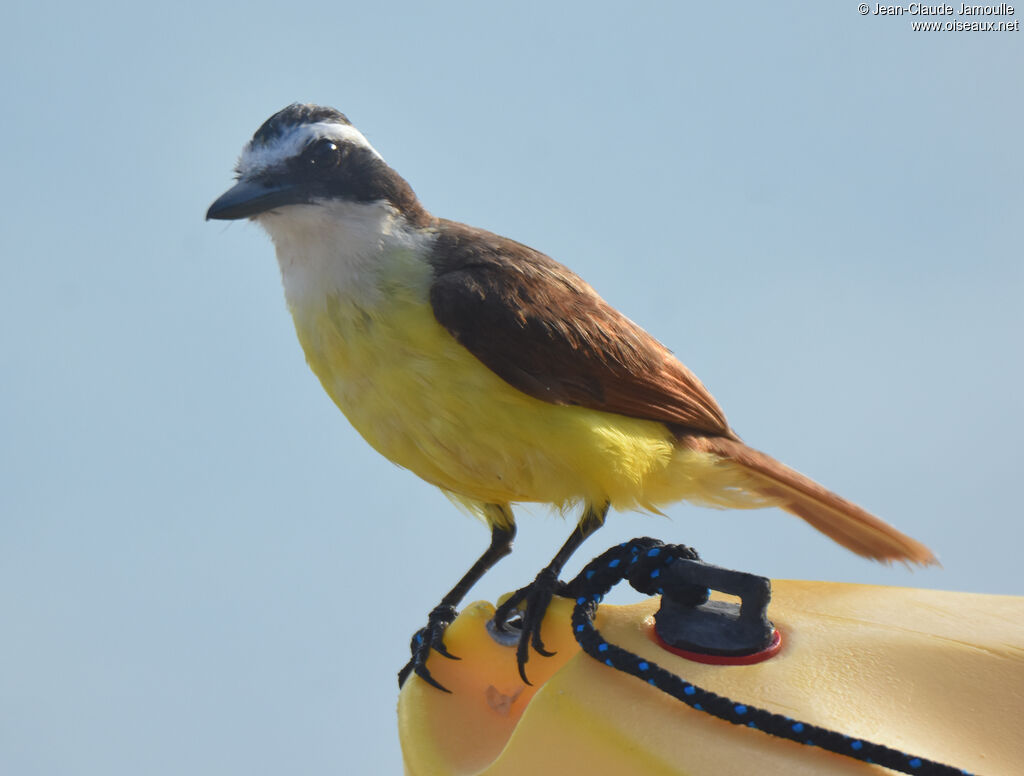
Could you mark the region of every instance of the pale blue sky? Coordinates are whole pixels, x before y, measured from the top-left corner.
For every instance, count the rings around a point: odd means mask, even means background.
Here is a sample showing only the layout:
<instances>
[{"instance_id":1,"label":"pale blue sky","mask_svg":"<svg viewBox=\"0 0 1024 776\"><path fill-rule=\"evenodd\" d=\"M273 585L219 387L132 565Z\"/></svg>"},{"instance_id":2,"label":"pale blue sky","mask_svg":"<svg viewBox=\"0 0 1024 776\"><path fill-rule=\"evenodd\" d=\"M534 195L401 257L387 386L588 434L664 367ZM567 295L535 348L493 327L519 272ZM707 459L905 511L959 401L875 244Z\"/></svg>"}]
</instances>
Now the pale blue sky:
<instances>
[{"instance_id":1,"label":"pale blue sky","mask_svg":"<svg viewBox=\"0 0 1024 776\"><path fill-rule=\"evenodd\" d=\"M1022 33L913 33L908 18L862 17L853 2L691 7L645 4L322 3L146 6L60 1L7 8L3 34L0 274L0 772L20 775L398 773L400 762L394 723L395 679L413 629L488 541L486 533L433 490L367 449L306 369L286 311L270 242L255 226L203 222L204 209L229 183L237 152L262 120L292 100L326 103L345 111L435 213L501 232L563 260L677 353L707 383L743 437L881 515L934 548L945 567L913 573L863 562L779 511L720 513L679 505L667 519L614 514L569 570L614 542L644 533L695 545L711 562L771 575L1024 595L1021 510L1022 154ZM518 550L472 596L490 599L532 578L570 529L538 508L521 515Z\"/></svg>"}]
</instances>

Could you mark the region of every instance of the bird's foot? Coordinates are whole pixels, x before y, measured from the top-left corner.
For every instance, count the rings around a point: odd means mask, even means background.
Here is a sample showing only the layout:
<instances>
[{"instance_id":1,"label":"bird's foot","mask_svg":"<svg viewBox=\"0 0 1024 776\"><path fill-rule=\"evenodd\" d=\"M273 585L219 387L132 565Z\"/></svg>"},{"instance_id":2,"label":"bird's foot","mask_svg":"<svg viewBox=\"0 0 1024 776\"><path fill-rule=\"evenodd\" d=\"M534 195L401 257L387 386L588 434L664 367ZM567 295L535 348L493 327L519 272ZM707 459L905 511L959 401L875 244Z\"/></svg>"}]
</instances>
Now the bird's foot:
<instances>
[{"instance_id":1,"label":"bird's foot","mask_svg":"<svg viewBox=\"0 0 1024 776\"><path fill-rule=\"evenodd\" d=\"M458 660L459 658L448 652L443 640L444 631L455 619L457 610L452 606L443 604L434 608L429 614L427 625L414 634L410 644L411 658L398 674L399 688L403 686L412 672L432 686L444 692L451 692L434 678L427 667L427 660L432 650L449 659Z\"/></svg>"},{"instance_id":2,"label":"bird's foot","mask_svg":"<svg viewBox=\"0 0 1024 776\"><path fill-rule=\"evenodd\" d=\"M519 673L525 684L530 684L525 671L525 666L529 658L530 647L543 656L548 657L556 654L545 649L541 636L541 627L545 614L554 595L564 593L566 585L558 580L556 571L546 567L532 583L512 593L496 610L493 618L494 628L500 633L519 632L516 655Z\"/></svg>"}]
</instances>

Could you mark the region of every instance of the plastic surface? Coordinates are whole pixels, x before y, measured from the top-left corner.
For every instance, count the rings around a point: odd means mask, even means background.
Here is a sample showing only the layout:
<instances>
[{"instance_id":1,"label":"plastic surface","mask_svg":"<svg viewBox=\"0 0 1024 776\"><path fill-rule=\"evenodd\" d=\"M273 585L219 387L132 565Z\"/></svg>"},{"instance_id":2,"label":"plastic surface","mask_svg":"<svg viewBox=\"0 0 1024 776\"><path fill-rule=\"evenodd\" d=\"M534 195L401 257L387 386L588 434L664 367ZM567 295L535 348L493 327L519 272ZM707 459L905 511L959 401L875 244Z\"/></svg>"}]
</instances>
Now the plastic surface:
<instances>
[{"instance_id":1,"label":"plastic surface","mask_svg":"<svg viewBox=\"0 0 1024 776\"><path fill-rule=\"evenodd\" d=\"M657 599L630 606L601 606L596 623L605 637L698 685L736 700L983 774L1019 773L1024 759L1024 598L799 581L773 581L772 620L782 633L782 649L774 658L751 666L703 665L671 654L657 645L650 635ZM398 707L399 730L408 776L510 776L514 774L637 774L715 776L785 773L792 776L831 774L883 774L891 771L727 723L691 709L637 679L603 665L580 653L569 632L570 601L555 599L544 623L544 641L557 655L548 659L532 653L526 670L534 686L525 686L517 676L513 649L496 645L484 627L494 608L486 602L469 605L447 632L446 643L459 662L431 656L429 669L453 694L443 694L413 676L401 692Z\"/></svg>"}]
</instances>

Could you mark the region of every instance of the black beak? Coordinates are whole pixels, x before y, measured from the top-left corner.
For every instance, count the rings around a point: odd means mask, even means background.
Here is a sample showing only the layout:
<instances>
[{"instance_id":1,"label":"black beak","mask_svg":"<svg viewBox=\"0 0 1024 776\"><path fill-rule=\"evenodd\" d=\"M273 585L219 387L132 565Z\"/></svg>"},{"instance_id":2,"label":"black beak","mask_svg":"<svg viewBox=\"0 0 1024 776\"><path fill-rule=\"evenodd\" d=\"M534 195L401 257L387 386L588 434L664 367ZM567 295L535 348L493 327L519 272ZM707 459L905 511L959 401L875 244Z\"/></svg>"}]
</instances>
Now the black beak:
<instances>
[{"instance_id":1,"label":"black beak","mask_svg":"<svg viewBox=\"0 0 1024 776\"><path fill-rule=\"evenodd\" d=\"M235 220L250 217L283 206L297 204L306 204L312 201L310 187L296 184L277 184L243 180L221 195L209 208L206 214L206 220Z\"/></svg>"}]
</instances>

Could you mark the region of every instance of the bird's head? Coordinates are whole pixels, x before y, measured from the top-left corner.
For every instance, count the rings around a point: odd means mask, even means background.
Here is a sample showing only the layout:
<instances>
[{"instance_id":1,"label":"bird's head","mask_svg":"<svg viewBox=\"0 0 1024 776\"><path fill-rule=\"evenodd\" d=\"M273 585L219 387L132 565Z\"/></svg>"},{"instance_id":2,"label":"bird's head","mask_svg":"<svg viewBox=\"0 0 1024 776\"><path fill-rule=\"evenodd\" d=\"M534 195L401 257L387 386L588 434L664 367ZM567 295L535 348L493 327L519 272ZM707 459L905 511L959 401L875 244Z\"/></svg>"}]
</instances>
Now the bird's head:
<instances>
[{"instance_id":1,"label":"bird's head","mask_svg":"<svg viewBox=\"0 0 1024 776\"><path fill-rule=\"evenodd\" d=\"M332 108L303 104L292 104L276 113L263 123L243 149L236 168L237 183L214 202L207 211L207 219L234 220L276 213L293 206L317 206L330 202L387 203L412 221L426 216L411 188L383 159L362 134L342 113Z\"/></svg>"}]
</instances>

